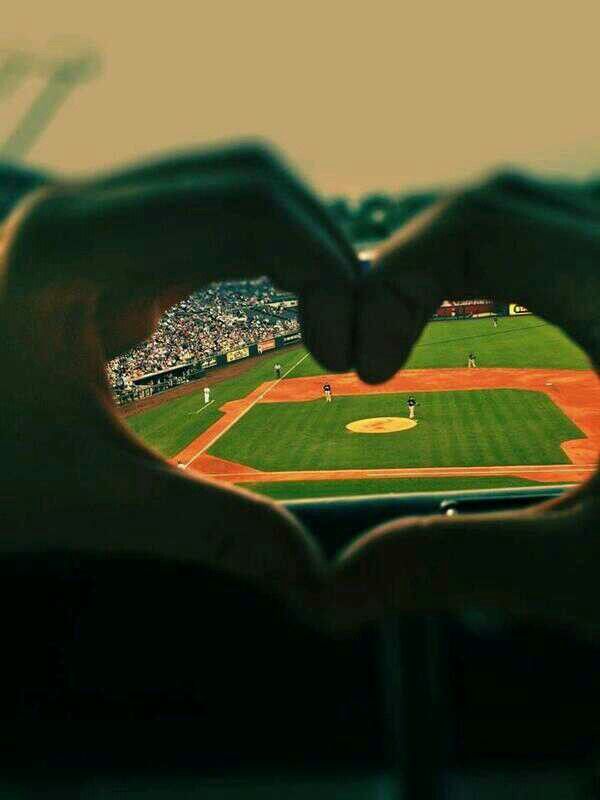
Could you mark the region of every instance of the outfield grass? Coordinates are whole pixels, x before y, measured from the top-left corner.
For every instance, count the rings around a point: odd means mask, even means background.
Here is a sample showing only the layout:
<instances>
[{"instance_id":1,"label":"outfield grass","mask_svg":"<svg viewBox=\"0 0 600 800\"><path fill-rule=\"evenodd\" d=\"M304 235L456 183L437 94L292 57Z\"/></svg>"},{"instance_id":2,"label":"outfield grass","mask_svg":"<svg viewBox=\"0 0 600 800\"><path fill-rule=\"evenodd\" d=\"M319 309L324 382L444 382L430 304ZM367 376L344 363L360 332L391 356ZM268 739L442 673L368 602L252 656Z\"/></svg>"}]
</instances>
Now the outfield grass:
<instances>
[{"instance_id":1,"label":"outfield grass","mask_svg":"<svg viewBox=\"0 0 600 800\"><path fill-rule=\"evenodd\" d=\"M239 484L241 487L276 500L287 500L305 498L317 498L384 494L483 489L491 489L546 485L539 482L511 476L486 477L414 478L388 479L369 479L334 481L292 481L268 483L259 482Z\"/></svg>"},{"instance_id":2,"label":"outfield grass","mask_svg":"<svg viewBox=\"0 0 600 800\"><path fill-rule=\"evenodd\" d=\"M253 368L235 377L218 383L211 386L211 395L214 402L205 409L201 382L197 392L169 401L165 398L164 404L128 417L124 421L143 441L166 457L172 457L224 415L218 410L224 403L244 397L265 381L274 380L273 367L276 362L281 363L283 374L307 352L302 347L280 351L276 354L262 357Z\"/></svg>"},{"instance_id":3,"label":"outfield grass","mask_svg":"<svg viewBox=\"0 0 600 800\"><path fill-rule=\"evenodd\" d=\"M512 389L419 392L418 425L410 430L379 435L352 433L344 426L354 420L384 416L406 416L407 393L395 393L336 397L329 405L320 398L314 401L257 404L207 451L212 455L238 462L266 471L395 468L553 464L571 463L559 445L565 440L584 438L583 434L544 393Z\"/></svg>"},{"instance_id":4,"label":"outfield grass","mask_svg":"<svg viewBox=\"0 0 600 800\"><path fill-rule=\"evenodd\" d=\"M427 326L403 368L418 369L467 366L467 354L472 351L477 355L477 362L479 367L495 367L571 369L591 369L590 362L580 348L576 345L559 329L533 316L499 319L498 328L494 329L489 318L463 321L433 322ZM310 356L294 372L294 377L318 375L324 373L319 364Z\"/></svg>"}]
</instances>

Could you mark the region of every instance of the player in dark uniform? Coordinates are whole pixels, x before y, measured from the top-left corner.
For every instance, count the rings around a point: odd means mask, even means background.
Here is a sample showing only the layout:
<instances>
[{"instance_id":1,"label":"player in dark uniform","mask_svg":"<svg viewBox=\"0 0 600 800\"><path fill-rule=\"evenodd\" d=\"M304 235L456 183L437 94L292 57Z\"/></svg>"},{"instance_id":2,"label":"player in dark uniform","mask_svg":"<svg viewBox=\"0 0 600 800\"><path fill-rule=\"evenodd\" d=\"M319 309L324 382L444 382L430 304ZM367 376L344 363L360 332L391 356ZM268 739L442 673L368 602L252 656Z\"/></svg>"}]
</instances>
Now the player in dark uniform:
<instances>
[{"instance_id":1,"label":"player in dark uniform","mask_svg":"<svg viewBox=\"0 0 600 800\"><path fill-rule=\"evenodd\" d=\"M277 379L281 379L282 373L282 369L281 364L277 363L274 365L274 369L275 375Z\"/></svg>"},{"instance_id":2,"label":"player in dark uniform","mask_svg":"<svg viewBox=\"0 0 600 800\"><path fill-rule=\"evenodd\" d=\"M415 408L417 404L416 399L412 395L408 397L407 403L408 409L409 419L415 419Z\"/></svg>"},{"instance_id":3,"label":"player in dark uniform","mask_svg":"<svg viewBox=\"0 0 600 800\"><path fill-rule=\"evenodd\" d=\"M323 385L324 397L325 395L326 402L331 402L332 400L331 390L331 386L328 382Z\"/></svg>"}]
</instances>

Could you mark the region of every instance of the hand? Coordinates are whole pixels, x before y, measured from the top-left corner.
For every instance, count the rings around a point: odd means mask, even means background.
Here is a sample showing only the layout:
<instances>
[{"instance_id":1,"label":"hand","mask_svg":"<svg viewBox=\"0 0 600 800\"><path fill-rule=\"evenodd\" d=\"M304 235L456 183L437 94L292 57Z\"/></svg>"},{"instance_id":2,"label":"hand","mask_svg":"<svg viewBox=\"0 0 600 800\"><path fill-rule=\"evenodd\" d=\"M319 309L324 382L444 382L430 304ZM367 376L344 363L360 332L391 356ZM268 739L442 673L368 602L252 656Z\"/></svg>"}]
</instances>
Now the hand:
<instances>
[{"instance_id":1,"label":"hand","mask_svg":"<svg viewBox=\"0 0 600 800\"><path fill-rule=\"evenodd\" d=\"M352 367L351 335L354 283L359 268L354 249L337 228L320 202L265 147L242 145L150 163L101 178L55 185L37 198L13 239L8 288L32 290L68 283L93 286L108 356L147 336L161 311L202 285L213 281L269 275L276 285L299 295L304 335L308 345L327 368L340 371ZM319 309L326 302L335 337L323 336Z\"/></svg>"},{"instance_id":2,"label":"hand","mask_svg":"<svg viewBox=\"0 0 600 800\"><path fill-rule=\"evenodd\" d=\"M188 183L181 161L170 180L170 165L160 165L106 180L58 189L13 218L5 251L6 274L0 324L7 372L12 378L4 396L5 444L14 452L14 498L22 509L23 488L37 490L55 469L61 480L42 500L59 506L77 501L124 505L125 526L82 538L81 529L50 531L47 539L17 537L12 547L84 547L104 551L126 550L192 560L265 581L338 627L352 627L391 612L452 610L475 604L559 618L597 621L594 525L597 518L597 478L565 499L519 515L405 522L370 532L340 556L325 583L323 559L313 542L290 518L265 501L176 474L126 433L112 412L103 370L105 356L129 345L150 328L159 310L188 288L228 275L219 254L232 246L250 275L257 271L244 258L253 232L261 231L266 262L273 236L279 236L287 259L268 262L276 281L301 293L309 344L328 368L346 368L352 339L353 254L313 199L298 201L308 216L295 217L286 204L272 211L277 230L270 230L266 213L259 225L243 223L253 204L221 204L213 215L216 231L228 214L234 214L233 235L214 247L205 224L199 235L180 196L189 191L199 203L206 187L198 174ZM594 266L597 248L595 197L592 191L549 187L510 177L448 199L410 224L382 252L360 292L356 362L362 378L376 383L397 370L440 299L472 290L524 303L566 329L598 360L594 300L599 294ZM321 331L322 277L315 269L303 280L299 271L308 252L317 253L331 292L326 305L329 337ZM275 209L288 178L276 171L277 191L266 192ZM196 277L193 264L196 254L210 258L211 268ZM203 220L210 219L213 198L202 207ZM291 195L306 197L293 181ZM140 507L145 526L134 526ZM564 270L561 255L575 260ZM252 239L252 259L261 252ZM560 303L547 288L558 287Z\"/></svg>"},{"instance_id":3,"label":"hand","mask_svg":"<svg viewBox=\"0 0 600 800\"><path fill-rule=\"evenodd\" d=\"M522 303L539 315L560 326L589 353L595 365L600 364L600 199L593 185L572 186L547 184L508 174L446 199L418 216L381 248L362 288L358 316L356 364L363 381L378 383L398 371L433 312L444 298L482 296ZM563 498L521 513L402 520L366 533L337 558L328 602L335 626L352 627L390 613L444 612L476 606L574 623L600 624L600 594L598 587L600 500L599 475Z\"/></svg>"},{"instance_id":4,"label":"hand","mask_svg":"<svg viewBox=\"0 0 600 800\"><path fill-rule=\"evenodd\" d=\"M0 549L81 548L103 553L126 551L192 561L261 581L284 594L299 594L322 581L324 565L320 550L290 514L251 494L181 475L135 440L116 417L104 371L106 360L150 335L162 310L192 290L211 281L268 274L278 286L298 293L306 342L329 369L350 368L354 281L358 266L353 250L315 197L269 152L260 147L244 145L152 163L102 178L57 183L28 198L6 225L0 270L0 346L3 368L10 379L2 396L2 451L12 473L5 485L5 516L12 507L13 524L22 526ZM57 524L57 512L89 508L90 526ZM48 526L41 531L22 522L24 510L38 503ZM106 509L120 508L119 522L104 527L90 524ZM335 336L324 336L320 312L324 306Z\"/></svg>"}]
</instances>

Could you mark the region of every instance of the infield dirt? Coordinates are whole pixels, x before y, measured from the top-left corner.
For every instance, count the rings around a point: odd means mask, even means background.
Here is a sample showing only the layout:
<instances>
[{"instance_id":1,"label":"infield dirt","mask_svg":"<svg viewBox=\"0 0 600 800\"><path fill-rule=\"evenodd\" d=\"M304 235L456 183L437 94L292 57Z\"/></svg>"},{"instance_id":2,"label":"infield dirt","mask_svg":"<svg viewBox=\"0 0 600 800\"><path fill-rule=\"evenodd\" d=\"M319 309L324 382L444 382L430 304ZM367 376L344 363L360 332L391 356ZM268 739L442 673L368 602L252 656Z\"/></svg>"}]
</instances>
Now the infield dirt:
<instances>
[{"instance_id":1,"label":"infield dirt","mask_svg":"<svg viewBox=\"0 0 600 800\"><path fill-rule=\"evenodd\" d=\"M404 370L389 381L375 386L363 383L353 373L294 378L263 383L244 398L224 404L221 408L223 416L172 459L173 463L182 462L193 472L235 483L267 481L312 480L340 480L358 478L394 477L473 476L510 475L546 482L561 481L578 482L587 478L594 471L600 448L600 382L594 372L579 370L517 369L507 368ZM494 389L522 389L545 393L584 434L586 438L563 442L561 446L572 464L561 465L482 467L451 467L416 469L380 469L264 472L242 464L208 455L205 451L256 403L276 403L306 401L321 397L323 382L332 384L334 397L363 394Z\"/></svg>"}]
</instances>

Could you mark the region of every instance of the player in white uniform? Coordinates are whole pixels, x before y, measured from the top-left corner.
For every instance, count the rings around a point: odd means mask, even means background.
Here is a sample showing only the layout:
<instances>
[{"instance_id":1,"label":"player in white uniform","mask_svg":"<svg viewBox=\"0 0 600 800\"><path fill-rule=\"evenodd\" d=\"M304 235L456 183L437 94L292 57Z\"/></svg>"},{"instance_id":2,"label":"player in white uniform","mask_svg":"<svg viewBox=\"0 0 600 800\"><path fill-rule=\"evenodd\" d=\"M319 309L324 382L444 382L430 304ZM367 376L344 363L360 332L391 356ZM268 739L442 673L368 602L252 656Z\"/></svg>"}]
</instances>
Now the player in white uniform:
<instances>
[{"instance_id":1,"label":"player in white uniform","mask_svg":"<svg viewBox=\"0 0 600 800\"><path fill-rule=\"evenodd\" d=\"M471 352L468 356L468 367L471 368L475 368L477 367L476 360L476 356L475 354Z\"/></svg>"},{"instance_id":2,"label":"player in white uniform","mask_svg":"<svg viewBox=\"0 0 600 800\"><path fill-rule=\"evenodd\" d=\"M413 420L415 417L415 408L417 404L415 399L412 395L408 397L407 404L409 415L409 419Z\"/></svg>"},{"instance_id":3,"label":"player in white uniform","mask_svg":"<svg viewBox=\"0 0 600 800\"><path fill-rule=\"evenodd\" d=\"M209 387L204 387L204 401L205 405L209 403L210 401L210 397L211 391Z\"/></svg>"}]
</instances>

